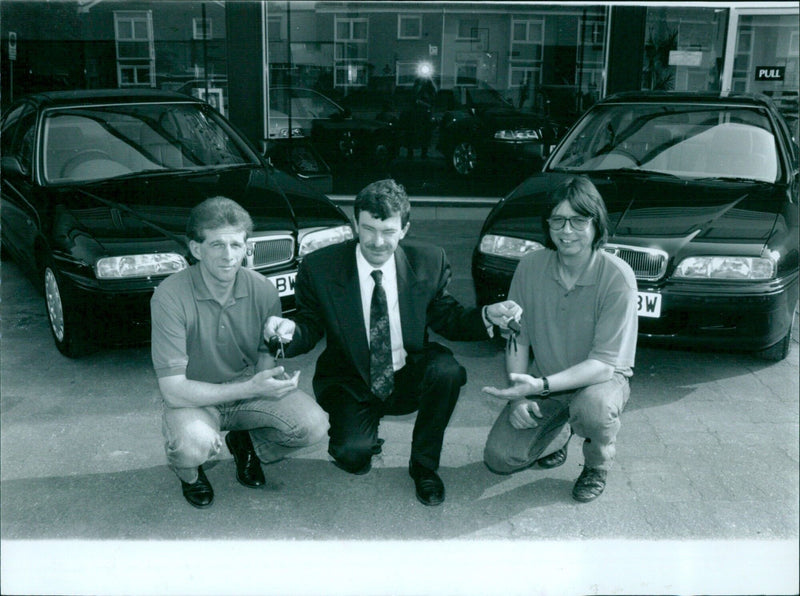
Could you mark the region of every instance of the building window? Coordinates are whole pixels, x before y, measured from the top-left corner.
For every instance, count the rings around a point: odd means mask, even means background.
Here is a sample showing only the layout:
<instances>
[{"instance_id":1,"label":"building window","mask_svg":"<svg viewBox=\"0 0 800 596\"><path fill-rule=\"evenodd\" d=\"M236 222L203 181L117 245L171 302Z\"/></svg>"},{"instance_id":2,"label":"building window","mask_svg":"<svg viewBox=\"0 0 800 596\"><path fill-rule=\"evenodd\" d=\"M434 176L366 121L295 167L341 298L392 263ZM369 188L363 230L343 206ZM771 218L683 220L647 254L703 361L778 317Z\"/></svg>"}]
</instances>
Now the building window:
<instances>
[{"instance_id":1,"label":"building window","mask_svg":"<svg viewBox=\"0 0 800 596\"><path fill-rule=\"evenodd\" d=\"M114 15L118 87L155 87L155 72L153 38L152 15L150 11L116 11Z\"/></svg>"},{"instance_id":2,"label":"building window","mask_svg":"<svg viewBox=\"0 0 800 596\"><path fill-rule=\"evenodd\" d=\"M193 40L208 40L212 39L212 19L193 18Z\"/></svg>"},{"instance_id":3,"label":"building window","mask_svg":"<svg viewBox=\"0 0 800 596\"><path fill-rule=\"evenodd\" d=\"M344 18L336 17L334 24L334 86L341 87L366 86L367 82L368 36L368 20L364 18Z\"/></svg>"},{"instance_id":4,"label":"building window","mask_svg":"<svg viewBox=\"0 0 800 596\"><path fill-rule=\"evenodd\" d=\"M418 62L396 62L396 86L412 86L416 77L416 71L418 66Z\"/></svg>"},{"instance_id":5,"label":"building window","mask_svg":"<svg viewBox=\"0 0 800 596\"><path fill-rule=\"evenodd\" d=\"M421 15L398 15L398 32L397 36L399 40L421 39L422 35L422 19Z\"/></svg>"},{"instance_id":6,"label":"building window","mask_svg":"<svg viewBox=\"0 0 800 596\"><path fill-rule=\"evenodd\" d=\"M283 33L282 18L281 16L268 16L267 25L267 34L269 42L280 41L284 39Z\"/></svg>"},{"instance_id":7,"label":"building window","mask_svg":"<svg viewBox=\"0 0 800 596\"><path fill-rule=\"evenodd\" d=\"M477 60L469 59L461 61L457 61L455 65L455 84L459 86L464 86L471 87L477 85L478 65Z\"/></svg>"},{"instance_id":8,"label":"building window","mask_svg":"<svg viewBox=\"0 0 800 596\"><path fill-rule=\"evenodd\" d=\"M540 18L536 19L512 19L511 28L511 58L512 62L537 62L542 61L544 37L544 20Z\"/></svg>"},{"instance_id":9,"label":"building window","mask_svg":"<svg viewBox=\"0 0 800 596\"><path fill-rule=\"evenodd\" d=\"M478 36L479 20L473 18L465 19L463 18L458 20L458 31L457 40L478 40Z\"/></svg>"}]
</instances>

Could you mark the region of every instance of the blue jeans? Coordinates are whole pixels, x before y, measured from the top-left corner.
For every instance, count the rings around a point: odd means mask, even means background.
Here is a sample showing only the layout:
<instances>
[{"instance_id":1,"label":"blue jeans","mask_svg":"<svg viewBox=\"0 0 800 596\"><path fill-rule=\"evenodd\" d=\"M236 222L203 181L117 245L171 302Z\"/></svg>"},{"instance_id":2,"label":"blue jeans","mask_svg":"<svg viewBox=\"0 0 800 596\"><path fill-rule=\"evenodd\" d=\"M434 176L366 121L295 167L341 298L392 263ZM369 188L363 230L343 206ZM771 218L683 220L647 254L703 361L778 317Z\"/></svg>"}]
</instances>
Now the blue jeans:
<instances>
[{"instance_id":1,"label":"blue jeans","mask_svg":"<svg viewBox=\"0 0 800 596\"><path fill-rule=\"evenodd\" d=\"M620 416L630 396L629 380L621 374L614 374L611 380L585 387L575 391L555 394L548 399L535 398L543 415L537 427L519 430L510 425L509 416L514 401L506 405L491 429L484 450L484 461L491 470L504 475L529 467L537 460L563 448L574 433L585 438L583 446L585 466L608 471L612 467L615 454L616 437L620 427Z\"/></svg>"},{"instance_id":2,"label":"blue jeans","mask_svg":"<svg viewBox=\"0 0 800 596\"><path fill-rule=\"evenodd\" d=\"M223 442L219 431L248 430L257 455L264 464L278 461L297 450L320 442L326 435L329 427L328 416L310 395L297 389L280 400L256 399L242 400L215 406L192 408L172 408L164 404L162 415L162 430L168 464L183 481L191 483L197 479L197 468L220 453Z\"/></svg>"}]
</instances>

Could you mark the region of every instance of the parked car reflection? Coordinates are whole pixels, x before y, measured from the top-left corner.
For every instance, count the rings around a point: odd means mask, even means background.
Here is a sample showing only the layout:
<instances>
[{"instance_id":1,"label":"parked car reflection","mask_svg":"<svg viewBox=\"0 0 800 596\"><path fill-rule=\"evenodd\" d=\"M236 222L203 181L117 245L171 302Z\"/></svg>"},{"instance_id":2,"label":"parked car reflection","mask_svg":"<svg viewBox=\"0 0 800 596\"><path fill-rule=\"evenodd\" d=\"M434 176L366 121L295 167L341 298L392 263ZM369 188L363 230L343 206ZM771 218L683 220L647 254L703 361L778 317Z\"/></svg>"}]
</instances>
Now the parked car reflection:
<instances>
[{"instance_id":1,"label":"parked car reflection","mask_svg":"<svg viewBox=\"0 0 800 596\"><path fill-rule=\"evenodd\" d=\"M357 158L375 159L385 161L397 154L398 142L396 130L390 123L366 118L354 118L350 111L317 91L296 87L276 86L269 90L269 116L268 121L269 139L280 139L297 136L309 137L316 148L330 164Z\"/></svg>"},{"instance_id":2,"label":"parked car reflection","mask_svg":"<svg viewBox=\"0 0 800 596\"><path fill-rule=\"evenodd\" d=\"M755 351L768 360L781 360L788 354L798 301L798 152L785 122L772 102L764 96L720 96L685 93L630 93L610 97L595 105L581 118L542 169L509 194L488 216L473 254L473 276L479 303L487 304L505 297L518 260L528 252L544 249L542 204L548 190L567 175L582 174L589 176L603 196L610 215L610 236L606 248L631 264L638 281L640 337L668 345L711 346Z\"/></svg>"},{"instance_id":3,"label":"parked car reflection","mask_svg":"<svg viewBox=\"0 0 800 596\"><path fill-rule=\"evenodd\" d=\"M457 86L451 89L440 90L437 105L445 109L440 121L439 138L437 147L446 157L451 165L458 174L466 176L473 174L478 168L493 164L512 164L518 167L527 167L531 171L537 170L542 165L559 138L559 125L542 114L518 110L496 90L483 83L467 86Z\"/></svg>"},{"instance_id":4,"label":"parked car reflection","mask_svg":"<svg viewBox=\"0 0 800 596\"><path fill-rule=\"evenodd\" d=\"M353 237L348 217L326 197L299 180L269 166L234 128L208 104L178 93L143 90L112 90L42 93L18 101L7 110L0 123L2 144L2 247L42 289L56 347L67 356L78 356L92 338L146 338L149 327L149 300L154 288L169 274L187 267L190 257L184 232L190 209L207 197L222 195L235 200L250 212L255 225L246 264L269 277L279 290L285 312L294 309L294 279L300 258L318 248Z\"/></svg>"}]
</instances>

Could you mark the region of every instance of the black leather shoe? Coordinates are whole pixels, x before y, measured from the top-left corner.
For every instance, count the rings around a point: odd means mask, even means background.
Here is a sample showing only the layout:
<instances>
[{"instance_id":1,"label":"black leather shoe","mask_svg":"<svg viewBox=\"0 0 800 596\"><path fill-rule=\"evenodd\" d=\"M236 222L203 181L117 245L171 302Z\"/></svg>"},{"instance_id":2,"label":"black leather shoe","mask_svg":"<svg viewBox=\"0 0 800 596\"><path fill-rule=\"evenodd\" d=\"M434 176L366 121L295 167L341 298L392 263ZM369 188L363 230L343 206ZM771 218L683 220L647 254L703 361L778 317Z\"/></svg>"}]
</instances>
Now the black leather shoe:
<instances>
[{"instance_id":1,"label":"black leather shoe","mask_svg":"<svg viewBox=\"0 0 800 596\"><path fill-rule=\"evenodd\" d=\"M354 469L348 466L334 458L332 462L336 467L348 473L356 475L364 475L371 471L372 464L370 459L360 468Z\"/></svg>"},{"instance_id":2,"label":"black leather shoe","mask_svg":"<svg viewBox=\"0 0 800 596\"><path fill-rule=\"evenodd\" d=\"M181 481L183 495L188 502L193 506L200 509L206 508L213 504L214 496L213 489L204 472L202 466L198 468L198 478L195 482L191 484Z\"/></svg>"},{"instance_id":3,"label":"black leather shoe","mask_svg":"<svg viewBox=\"0 0 800 596\"><path fill-rule=\"evenodd\" d=\"M249 435L249 431L230 431L226 436L225 440L227 446L234 458L236 466L236 477L239 483L250 488L257 488L261 486L265 483L265 478L260 461L256 454Z\"/></svg>"},{"instance_id":4,"label":"black leather shoe","mask_svg":"<svg viewBox=\"0 0 800 596\"><path fill-rule=\"evenodd\" d=\"M573 488L572 495L575 500L581 502L588 502L594 500L602 494L606 485L607 472L596 468L584 467Z\"/></svg>"},{"instance_id":5,"label":"black leather shoe","mask_svg":"<svg viewBox=\"0 0 800 596\"><path fill-rule=\"evenodd\" d=\"M411 462L409 466L409 473L415 483L417 499L423 504L429 506L433 506L440 505L445 500L445 487L440 477L433 471Z\"/></svg>"},{"instance_id":6,"label":"black leather shoe","mask_svg":"<svg viewBox=\"0 0 800 596\"><path fill-rule=\"evenodd\" d=\"M536 463L540 469L550 469L558 467L564 464L567 458L568 448L568 443L559 450L537 460Z\"/></svg>"}]
</instances>

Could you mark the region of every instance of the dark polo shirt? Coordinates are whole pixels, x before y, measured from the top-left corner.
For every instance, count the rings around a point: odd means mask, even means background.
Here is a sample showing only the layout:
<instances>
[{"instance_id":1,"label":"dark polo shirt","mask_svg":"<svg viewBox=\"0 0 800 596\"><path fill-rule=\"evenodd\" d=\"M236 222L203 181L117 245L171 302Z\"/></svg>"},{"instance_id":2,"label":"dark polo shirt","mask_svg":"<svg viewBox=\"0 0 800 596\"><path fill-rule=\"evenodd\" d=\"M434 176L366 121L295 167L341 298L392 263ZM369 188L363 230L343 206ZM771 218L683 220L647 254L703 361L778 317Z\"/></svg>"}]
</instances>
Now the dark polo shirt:
<instances>
[{"instance_id":1,"label":"dark polo shirt","mask_svg":"<svg viewBox=\"0 0 800 596\"><path fill-rule=\"evenodd\" d=\"M594 252L591 262L571 290L566 289L558 273L556 251L547 249L535 251L523 258L516 269L508 296L523 308L520 342L531 345L534 354L533 371L534 376L552 375L588 359L595 359L613 366L616 371L630 378L634 364L638 326L637 303L637 288L635 276L629 265L617 257L600 250Z\"/></svg>"},{"instance_id":2,"label":"dark polo shirt","mask_svg":"<svg viewBox=\"0 0 800 596\"><path fill-rule=\"evenodd\" d=\"M252 375L260 353L267 351L263 336L263 328L268 316L281 316L281 307L278 293L274 285L259 273L243 268L237 272L232 296L227 304L221 305L213 298L204 281L199 264L167 277L156 289L151 300L152 334L151 352L156 375L162 377L185 374L188 379L213 383L225 383Z\"/></svg>"}]
</instances>

